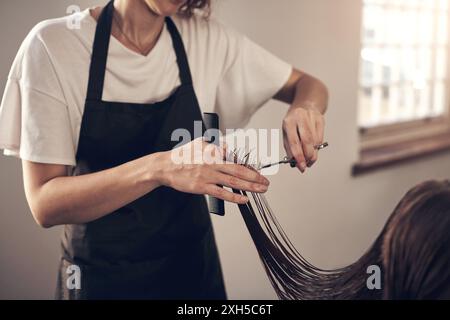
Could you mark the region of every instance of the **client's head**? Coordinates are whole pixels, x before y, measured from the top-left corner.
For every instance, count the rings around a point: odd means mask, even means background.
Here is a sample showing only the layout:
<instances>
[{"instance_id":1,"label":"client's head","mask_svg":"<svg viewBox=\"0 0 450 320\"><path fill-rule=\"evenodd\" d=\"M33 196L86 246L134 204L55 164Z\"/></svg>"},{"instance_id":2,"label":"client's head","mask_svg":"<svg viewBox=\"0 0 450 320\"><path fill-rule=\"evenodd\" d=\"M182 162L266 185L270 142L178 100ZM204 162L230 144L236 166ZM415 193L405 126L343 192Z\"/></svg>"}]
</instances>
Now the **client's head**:
<instances>
[{"instance_id":1,"label":"client's head","mask_svg":"<svg viewBox=\"0 0 450 320\"><path fill-rule=\"evenodd\" d=\"M429 181L420 184L408 191L397 206L386 225L383 234L381 250L381 254L384 272L384 283L383 298L388 299L450 299L450 181Z\"/></svg>"}]
</instances>

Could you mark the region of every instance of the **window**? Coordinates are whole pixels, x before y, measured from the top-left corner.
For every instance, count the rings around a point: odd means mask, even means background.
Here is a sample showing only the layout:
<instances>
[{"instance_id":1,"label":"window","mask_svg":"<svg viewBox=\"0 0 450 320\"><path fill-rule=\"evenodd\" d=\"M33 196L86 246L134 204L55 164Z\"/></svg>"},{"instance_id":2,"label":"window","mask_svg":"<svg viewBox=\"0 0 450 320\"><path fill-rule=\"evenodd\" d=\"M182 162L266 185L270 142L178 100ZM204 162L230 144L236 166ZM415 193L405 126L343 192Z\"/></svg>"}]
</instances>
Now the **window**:
<instances>
[{"instance_id":1,"label":"window","mask_svg":"<svg viewBox=\"0 0 450 320\"><path fill-rule=\"evenodd\" d=\"M450 22L450 0L363 0L362 40L360 60L358 124L361 130L362 147L360 168L368 160L379 165L388 160L399 160L399 149L394 147L396 145L405 147L405 143L409 143L408 150L413 145L418 153L418 144L426 138L443 139L442 147L449 148L450 144L447 140L450 136L449 132L450 42L449 32ZM395 154L391 158L384 151ZM407 154L403 151L403 157Z\"/></svg>"}]
</instances>

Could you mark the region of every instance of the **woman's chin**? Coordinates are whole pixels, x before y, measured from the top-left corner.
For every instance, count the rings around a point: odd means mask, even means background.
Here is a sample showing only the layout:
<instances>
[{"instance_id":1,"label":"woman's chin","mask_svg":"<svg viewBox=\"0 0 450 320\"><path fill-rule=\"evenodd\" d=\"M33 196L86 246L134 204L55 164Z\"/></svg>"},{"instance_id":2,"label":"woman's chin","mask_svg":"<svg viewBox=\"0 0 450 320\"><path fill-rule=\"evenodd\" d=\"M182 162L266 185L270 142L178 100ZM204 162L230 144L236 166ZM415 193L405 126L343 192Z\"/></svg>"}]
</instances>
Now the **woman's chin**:
<instances>
[{"instance_id":1,"label":"woman's chin","mask_svg":"<svg viewBox=\"0 0 450 320\"><path fill-rule=\"evenodd\" d=\"M155 15L162 16L166 17L175 15L179 10L185 1L183 0L169 0L157 5L148 0L147 4L148 6L150 11L152 11Z\"/></svg>"}]
</instances>

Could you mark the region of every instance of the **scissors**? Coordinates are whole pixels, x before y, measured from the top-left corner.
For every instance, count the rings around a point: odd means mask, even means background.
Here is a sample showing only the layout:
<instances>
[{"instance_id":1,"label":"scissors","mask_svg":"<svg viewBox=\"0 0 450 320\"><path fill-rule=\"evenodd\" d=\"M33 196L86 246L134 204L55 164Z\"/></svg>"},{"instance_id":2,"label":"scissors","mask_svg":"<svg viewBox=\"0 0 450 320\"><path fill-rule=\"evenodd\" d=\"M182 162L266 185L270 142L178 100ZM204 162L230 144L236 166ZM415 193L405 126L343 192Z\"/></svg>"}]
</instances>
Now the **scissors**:
<instances>
[{"instance_id":1,"label":"scissors","mask_svg":"<svg viewBox=\"0 0 450 320\"><path fill-rule=\"evenodd\" d=\"M286 156L281 161L265 165L259 168L261 169L259 170L271 167L277 165L283 164L287 164L289 163L292 168L296 166L297 165L297 161L293 158L289 158ZM314 149L319 150L321 150L329 146L328 142L324 142L324 143L317 145L314 146Z\"/></svg>"}]
</instances>

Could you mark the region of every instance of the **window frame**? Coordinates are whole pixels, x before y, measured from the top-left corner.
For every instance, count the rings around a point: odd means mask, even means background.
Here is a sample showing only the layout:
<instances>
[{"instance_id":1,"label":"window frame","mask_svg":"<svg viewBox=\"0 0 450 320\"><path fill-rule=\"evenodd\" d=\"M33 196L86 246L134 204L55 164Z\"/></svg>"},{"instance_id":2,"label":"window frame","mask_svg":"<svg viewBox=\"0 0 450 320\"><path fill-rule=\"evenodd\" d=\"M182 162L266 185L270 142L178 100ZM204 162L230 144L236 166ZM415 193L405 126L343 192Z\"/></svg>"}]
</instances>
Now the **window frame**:
<instances>
[{"instance_id":1,"label":"window frame","mask_svg":"<svg viewBox=\"0 0 450 320\"><path fill-rule=\"evenodd\" d=\"M352 166L352 174L357 175L396 164L449 150L450 150L450 30L447 36L449 38L446 46L447 50L447 69L445 97L446 106L444 114L438 116L406 121L377 125L369 127L362 127L358 122L359 136L359 160ZM363 89L360 77L358 74L358 113L360 106L359 95ZM360 46L360 53L365 44L361 39ZM450 27L450 8L448 12L449 17L448 22L448 27ZM437 79L429 79L434 82ZM432 45L437 46L434 42Z\"/></svg>"}]
</instances>

